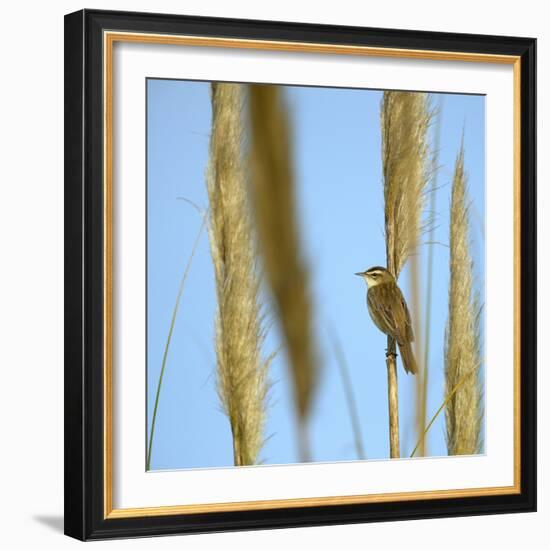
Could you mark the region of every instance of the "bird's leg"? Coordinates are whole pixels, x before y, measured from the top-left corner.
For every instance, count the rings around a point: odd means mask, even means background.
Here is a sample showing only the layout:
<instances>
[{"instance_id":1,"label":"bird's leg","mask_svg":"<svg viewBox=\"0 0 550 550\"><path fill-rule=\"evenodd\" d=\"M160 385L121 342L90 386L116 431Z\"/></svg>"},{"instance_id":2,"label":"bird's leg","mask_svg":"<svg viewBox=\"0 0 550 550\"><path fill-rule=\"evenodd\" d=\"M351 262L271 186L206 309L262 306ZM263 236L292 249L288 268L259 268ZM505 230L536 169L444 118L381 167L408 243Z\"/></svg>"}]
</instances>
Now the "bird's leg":
<instances>
[{"instance_id":1,"label":"bird's leg","mask_svg":"<svg viewBox=\"0 0 550 550\"><path fill-rule=\"evenodd\" d=\"M391 343L391 345L389 340L388 338L388 343L389 345L387 349L386 347L386 358L393 356L394 360L397 358L396 347L395 340L392 339Z\"/></svg>"}]
</instances>

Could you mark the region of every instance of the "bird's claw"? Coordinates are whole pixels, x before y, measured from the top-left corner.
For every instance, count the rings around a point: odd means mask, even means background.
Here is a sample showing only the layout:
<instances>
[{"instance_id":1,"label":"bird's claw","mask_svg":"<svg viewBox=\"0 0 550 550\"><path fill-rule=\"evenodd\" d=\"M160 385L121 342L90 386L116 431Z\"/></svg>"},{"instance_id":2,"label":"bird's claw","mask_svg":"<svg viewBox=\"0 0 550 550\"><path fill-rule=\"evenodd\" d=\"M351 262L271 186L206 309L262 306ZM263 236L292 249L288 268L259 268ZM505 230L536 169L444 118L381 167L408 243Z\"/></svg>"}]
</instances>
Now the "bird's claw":
<instances>
[{"instance_id":1,"label":"bird's claw","mask_svg":"<svg viewBox=\"0 0 550 550\"><path fill-rule=\"evenodd\" d=\"M391 356L395 357L393 358L396 359L397 357L397 353L393 351L390 351L386 349L386 356L387 358Z\"/></svg>"}]
</instances>

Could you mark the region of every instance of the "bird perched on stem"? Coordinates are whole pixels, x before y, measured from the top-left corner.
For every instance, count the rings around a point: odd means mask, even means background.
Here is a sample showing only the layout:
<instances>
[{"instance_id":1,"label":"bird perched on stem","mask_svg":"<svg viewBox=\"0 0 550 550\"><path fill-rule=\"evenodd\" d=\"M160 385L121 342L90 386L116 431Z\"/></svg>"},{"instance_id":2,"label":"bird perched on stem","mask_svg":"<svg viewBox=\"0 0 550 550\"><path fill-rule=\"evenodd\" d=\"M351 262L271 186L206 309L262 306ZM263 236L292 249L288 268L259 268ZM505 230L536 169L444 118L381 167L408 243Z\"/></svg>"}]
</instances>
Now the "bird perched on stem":
<instances>
[{"instance_id":1,"label":"bird perched on stem","mask_svg":"<svg viewBox=\"0 0 550 550\"><path fill-rule=\"evenodd\" d=\"M373 321L378 328L397 342L405 371L416 375L418 369L411 345L414 340L414 335L409 311L402 293L398 286L394 277L386 268L375 266L363 272L355 273L364 279L368 286L367 299L368 310ZM392 349L387 351L392 354Z\"/></svg>"}]
</instances>

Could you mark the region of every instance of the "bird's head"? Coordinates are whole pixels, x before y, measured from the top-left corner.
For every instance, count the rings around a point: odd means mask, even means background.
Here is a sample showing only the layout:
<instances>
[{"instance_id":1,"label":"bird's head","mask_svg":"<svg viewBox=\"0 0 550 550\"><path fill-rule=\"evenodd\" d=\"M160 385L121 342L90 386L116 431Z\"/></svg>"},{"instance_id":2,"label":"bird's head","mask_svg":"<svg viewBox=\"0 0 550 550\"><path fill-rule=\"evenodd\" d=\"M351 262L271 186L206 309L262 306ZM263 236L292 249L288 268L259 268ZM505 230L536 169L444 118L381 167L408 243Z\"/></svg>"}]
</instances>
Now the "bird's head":
<instances>
[{"instance_id":1,"label":"bird's head","mask_svg":"<svg viewBox=\"0 0 550 550\"><path fill-rule=\"evenodd\" d=\"M362 277L365 281L369 288L381 284L383 284L395 281L394 277L385 267L375 266L370 268L363 272L354 273L356 275Z\"/></svg>"}]
</instances>

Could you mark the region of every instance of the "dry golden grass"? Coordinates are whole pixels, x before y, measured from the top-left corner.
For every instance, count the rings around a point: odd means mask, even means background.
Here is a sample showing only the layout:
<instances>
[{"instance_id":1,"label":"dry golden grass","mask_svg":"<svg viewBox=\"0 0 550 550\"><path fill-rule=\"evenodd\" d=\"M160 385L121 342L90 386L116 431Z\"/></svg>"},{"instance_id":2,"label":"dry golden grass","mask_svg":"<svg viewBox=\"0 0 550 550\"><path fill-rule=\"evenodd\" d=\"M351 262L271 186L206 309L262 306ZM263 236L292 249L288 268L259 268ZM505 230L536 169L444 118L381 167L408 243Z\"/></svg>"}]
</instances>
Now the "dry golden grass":
<instances>
[{"instance_id":1,"label":"dry golden grass","mask_svg":"<svg viewBox=\"0 0 550 550\"><path fill-rule=\"evenodd\" d=\"M423 223L422 218L427 186L430 176L430 156L428 138L428 129L431 123L432 113L428 95L423 93L386 91L383 96L381 111L382 145L385 221L385 233L387 252L387 268L397 279L403 266L410 255L415 252Z\"/></svg>"},{"instance_id":2,"label":"dry golden grass","mask_svg":"<svg viewBox=\"0 0 550 550\"><path fill-rule=\"evenodd\" d=\"M432 117L428 94L409 92L387 91L383 95L381 106L382 152L386 251L387 259L387 268L397 279L405 263L411 254L415 253L422 230L422 221L427 185L430 178L430 155L428 137L428 131ZM395 356L395 341L388 336L387 350L388 392L390 435L390 457L395 458L400 456L397 375ZM413 296L413 305L418 305L419 296ZM418 328L418 318L413 325ZM418 274L413 269L413 277ZM416 382L420 383L420 375Z\"/></svg>"},{"instance_id":3,"label":"dry golden grass","mask_svg":"<svg viewBox=\"0 0 550 550\"><path fill-rule=\"evenodd\" d=\"M450 271L449 314L447 330L445 365L445 383L447 396L459 384L461 385L446 405L446 436L449 455L475 454L479 452L481 444L482 396L479 374L481 362L479 326L479 308L473 296L473 283L472 262L469 249L469 232L468 211L466 195L466 177L464 171L464 151L462 147L456 160L452 190L450 232Z\"/></svg>"},{"instance_id":4,"label":"dry golden grass","mask_svg":"<svg viewBox=\"0 0 550 550\"><path fill-rule=\"evenodd\" d=\"M266 277L270 287L286 345L294 388L294 394L299 423L299 444L301 460L309 460L309 449L306 426L317 376L312 324L312 306L309 287L309 274L301 252L292 167L288 114L280 97L280 90L275 86L254 85L249 87L249 102L251 141L250 146L252 202Z\"/></svg>"},{"instance_id":5,"label":"dry golden grass","mask_svg":"<svg viewBox=\"0 0 550 550\"><path fill-rule=\"evenodd\" d=\"M261 350L264 338L258 293L259 285L255 267L255 251L247 204L246 187L241 151L243 127L241 116L243 101L243 86L230 84L212 84L212 132L210 142L210 158L207 173L207 186L210 208L210 244L215 273L217 297L216 341L218 393L224 410L228 416L232 430L235 465L247 465L256 463L262 446L268 385L267 374L270 359L262 359Z\"/></svg>"}]
</instances>

